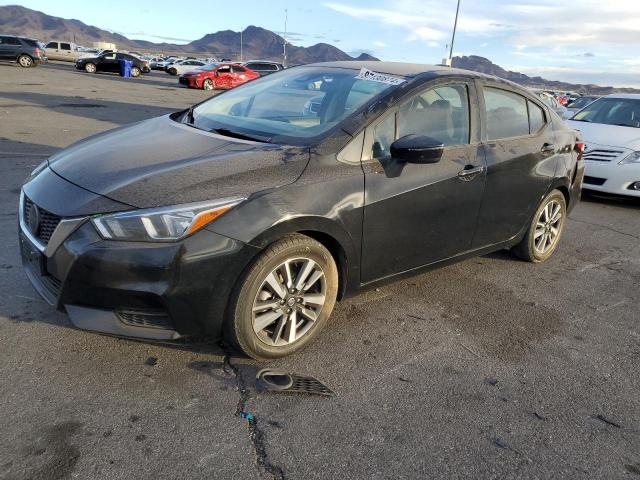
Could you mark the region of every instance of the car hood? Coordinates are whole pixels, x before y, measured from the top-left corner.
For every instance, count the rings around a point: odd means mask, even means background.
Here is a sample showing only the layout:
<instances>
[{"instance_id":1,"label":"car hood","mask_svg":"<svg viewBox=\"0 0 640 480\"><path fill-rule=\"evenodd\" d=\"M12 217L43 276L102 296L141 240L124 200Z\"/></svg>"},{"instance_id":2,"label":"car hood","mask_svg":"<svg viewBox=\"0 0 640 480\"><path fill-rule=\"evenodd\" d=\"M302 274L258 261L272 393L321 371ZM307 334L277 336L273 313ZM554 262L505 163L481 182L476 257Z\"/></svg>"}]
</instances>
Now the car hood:
<instances>
[{"instance_id":1,"label":"car hood","mask_svg":"<svg viewBox=\"0 0 640 480\"><path fill-rule=\"evenodd\" d=\"M202 131L174 121L167 115L103 133L77 143L51 157L49 163L52 170L63 178L83 188L116 201L140 208L195 202L235 196L243 196L292 183L299 177L309 160L309 148L292 147L240 140Z\"/></svg>"},{"instance_id":2,"label":"car hood","mask_svg":"<svg viewBox=\"0 0 640 480\"><path fill-rule=\"evenodd\" d=\"M565 122L573 128L581 132L586 142L590 142L602 145L627 148L635 150L640 150L640 128L601 124L569 120Z\"/></svg>"}]
</instances>

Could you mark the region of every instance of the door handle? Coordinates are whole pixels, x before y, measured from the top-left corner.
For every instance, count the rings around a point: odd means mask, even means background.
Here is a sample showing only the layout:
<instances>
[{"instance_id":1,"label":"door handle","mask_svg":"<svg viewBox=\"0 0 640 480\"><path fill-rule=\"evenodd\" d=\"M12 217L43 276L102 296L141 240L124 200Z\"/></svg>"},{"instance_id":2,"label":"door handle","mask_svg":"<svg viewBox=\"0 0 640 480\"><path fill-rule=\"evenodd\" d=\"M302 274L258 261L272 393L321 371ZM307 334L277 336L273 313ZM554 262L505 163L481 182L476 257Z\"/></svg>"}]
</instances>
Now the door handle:
<instances>
[{"instance_id":1,"label":"door handle","mask_svg":"<svg viewBox=\"0 0 640 480\"><path fill-rule=\"evenodd\" d=\"M468 181L472 180L477 175L481 173L485 170L484 166L478 166L468 165L458 173L458 176L461 180Z\"/></svg>"},{"instance_id":2,"label":"door handle","mask_svg":"<svg viewBox=\"0 0 640 480\"><path fill-rule=\"evenodd\" d=\"M556 146L552 144L546 143L541 147L540 151L543 155L548 156L552 155L557 152L556 151Z\"/></svg>"}]
</instances>

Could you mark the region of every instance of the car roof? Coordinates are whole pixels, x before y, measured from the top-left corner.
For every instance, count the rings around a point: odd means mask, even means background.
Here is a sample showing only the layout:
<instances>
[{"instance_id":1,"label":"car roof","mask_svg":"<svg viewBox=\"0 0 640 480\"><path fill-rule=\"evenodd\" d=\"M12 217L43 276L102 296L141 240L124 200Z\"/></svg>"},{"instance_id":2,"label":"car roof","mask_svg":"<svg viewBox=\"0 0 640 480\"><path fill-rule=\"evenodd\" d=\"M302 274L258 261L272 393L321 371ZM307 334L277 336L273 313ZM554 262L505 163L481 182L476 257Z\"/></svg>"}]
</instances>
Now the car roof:
<instances>
[{"instance_id":1,"label":"car roof","mask_svg":"<svg viewBox=\"0 0 640 480\"><path fill-rule=\"evenodd\" d=\"M465 75L481 78L495 78L490 76L475 72L450 67L442 65L434 65L410 63L379 61L337 61L333 62L325 62L310 64L305 66L322 66L340 68L356 69L365 68L377 72L392 75L400 75L406 77L414 77L425 73Z\"/></svg>"},{"instance_id":2,"label":"car roof","mask_svg":"<svg viewBox=\"0 0 640 480\"><path fill-rule=\"evenodd\" d=\"M640 94L610 94L603 97L606 98L610 98L629 99L640 99Z\"/></svg>"}]
</instances>

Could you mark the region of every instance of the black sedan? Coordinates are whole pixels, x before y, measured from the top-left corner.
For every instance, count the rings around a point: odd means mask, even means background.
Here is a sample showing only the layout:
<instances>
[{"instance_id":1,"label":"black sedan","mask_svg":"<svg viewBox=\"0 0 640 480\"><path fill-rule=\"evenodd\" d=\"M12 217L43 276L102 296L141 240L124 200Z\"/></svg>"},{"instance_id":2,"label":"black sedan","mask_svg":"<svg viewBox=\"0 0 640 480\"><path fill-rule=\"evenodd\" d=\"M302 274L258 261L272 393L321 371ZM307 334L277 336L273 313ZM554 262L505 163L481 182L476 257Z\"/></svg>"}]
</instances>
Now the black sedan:
<instances>
[{"instance_id":1,"label":"black sedan","mask_svg":"<svg viewBox=\"0 0 640 480\"><path fill-rule=\"evenodd\" d=\"M120 62L124 60L132 61L131 74L132 77L138 77L142 73L150 73L149 63L133 55L119 52L107 51L95 57L84 57L77 60L75 64L77 69L86 71L88 73L107 72L116 73L120 72Z\"/></svg>"},{"instance_id":2,"label":"black sedan","mask_svg":"<svg viewBox=\"0 0 640 480\"><path fill-rule=\"evenodd\" d=\"M22 189L19 217L23 263L32 284L49 303L66 310L76 327L109 334L161 341L203 335L222 337L253 358L276 358L292 353L309 343L325 326L336 301L375 285L507 247L518 257L535 263L549 259L558 246L568 214L578 201L584 172L580 137L534 95L512 83L475 73L443 67L377 62L337 62L292 68L230 90L187 110L124 127L84 140L58 153L35 170ZM306 106L312 98L318 104L312 113Z\"/></svg>"}]
</instances>

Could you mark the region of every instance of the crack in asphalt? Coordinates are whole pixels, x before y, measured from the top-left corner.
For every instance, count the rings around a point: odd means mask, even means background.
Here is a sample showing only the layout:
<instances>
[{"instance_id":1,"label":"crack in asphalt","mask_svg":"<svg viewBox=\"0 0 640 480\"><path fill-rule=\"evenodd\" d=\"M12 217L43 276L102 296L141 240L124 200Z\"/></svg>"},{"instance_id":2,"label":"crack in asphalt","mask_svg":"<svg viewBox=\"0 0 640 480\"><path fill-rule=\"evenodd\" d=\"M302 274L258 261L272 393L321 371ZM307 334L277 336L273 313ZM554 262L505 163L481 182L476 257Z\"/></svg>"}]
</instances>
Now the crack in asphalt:
<instances>
[{"instance_id":1,"label":"crack in asphalt","mask_svg":"<svg viewBox=\"0 0 640 480\"><path fill-rule=\"evenodd\" d=\"M225 355L223 361L223 371L234 376L236 380L236 384L239 394L239 398L235 413L236 416L247 420L249 428L250 437L255 453L258 466L275 480L284 480L285 476L282 468L271 463L266 452L266 443L264 433L259 426L257 417L245 411L246 404L249 397L249 393L247 387L246 382L240 369L231 362L231 354L225 351Z\"/></svg>"},{"instance_id":2,"label":"crack in asphalt","mask_svg":"<svg viewBox=\"0 0 640 480\"><path fill-rule=\"evenodd\" d=\"M624 236L627 236L635 239L640 240L640 236L618 230L609 226L608 226L593 222L590 222L573 218L569 218L570 221L572 221L589 225L600 227L604 229L606 229Z\"/></svg>"}]
</instances>

